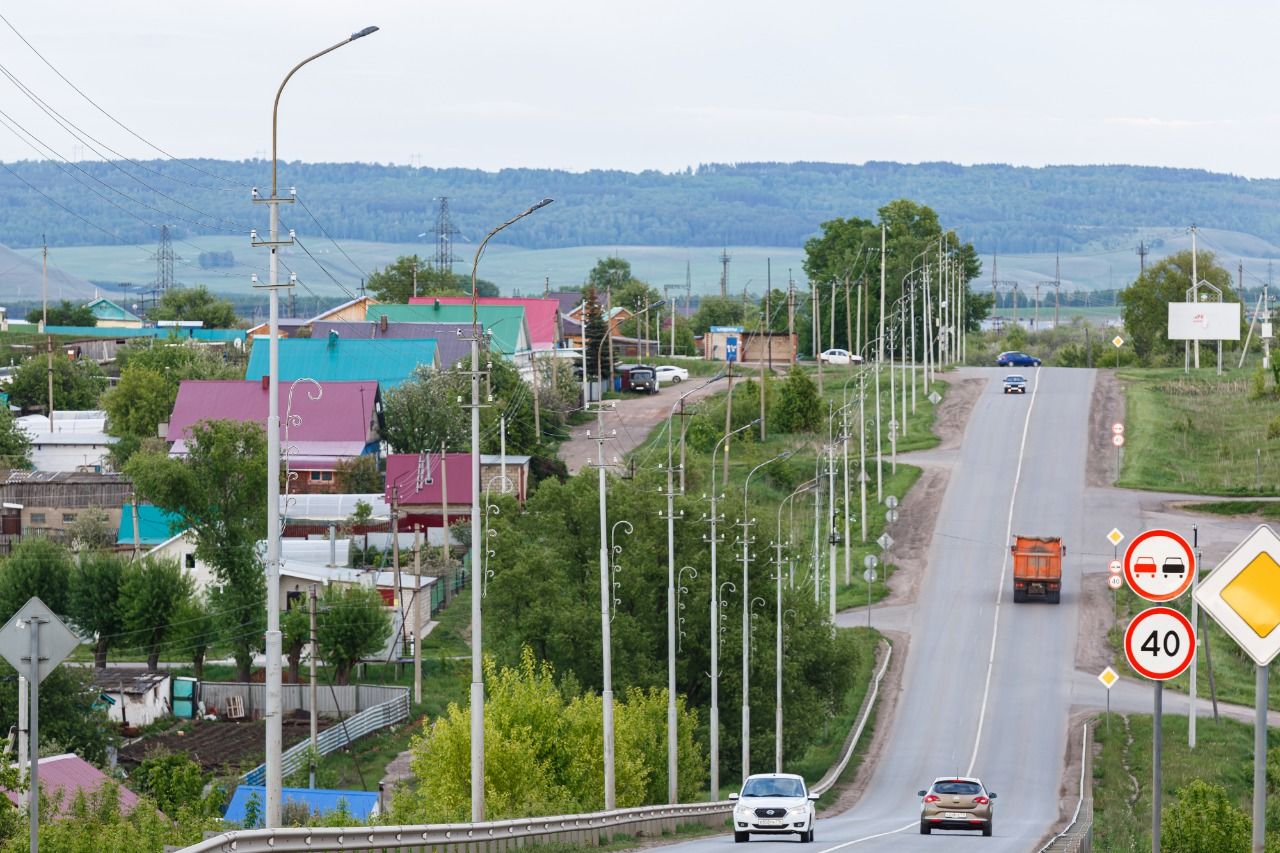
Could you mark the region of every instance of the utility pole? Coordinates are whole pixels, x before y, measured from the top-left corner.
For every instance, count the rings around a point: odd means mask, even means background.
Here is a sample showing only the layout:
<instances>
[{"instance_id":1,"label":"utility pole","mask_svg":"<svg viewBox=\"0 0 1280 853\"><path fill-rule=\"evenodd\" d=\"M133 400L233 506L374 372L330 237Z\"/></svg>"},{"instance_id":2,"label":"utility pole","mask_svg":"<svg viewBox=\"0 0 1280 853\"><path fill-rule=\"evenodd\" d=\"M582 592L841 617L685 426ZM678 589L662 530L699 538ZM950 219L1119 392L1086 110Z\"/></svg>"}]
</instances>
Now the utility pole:
<instances>
[{"instance_id":1,"label":"utility pole","mask_svg":"<svg viewBox=\"0 0 1280 853\"><path fill-rule=\"evenodd\" d=\"M403 588L401 578L398 527L398 485L393 485L390 516L392 540L394 581L395 585L395 602L401 618L401 642L403 642L405 619L405 606L403 598Z\"/></svg>"},{"instance_id":2,"label":"utility pole","mask_svg":"<svg viewBox=\"0 0 1280 853\"><path fill-rule=\"evenodd\" d=\"M309 599L310 653L310 728L309 787L315 789L316 757L318 753L318 717L317 704L318 692L317 669L318 646L317 631L317 586L313 583L310 587Z\"/></svg>"},{"instance_id":3,"label":"utility pole","mask_svg":"<svg viewBox=\"0 0 1280 853\"><path fill-rule=\"evenodd\" d=\"M732 370L734 362L729 360L727 367L727 379L728 385L727 389L726 406L725 427L724 432L726 436L732 435L732 407L733 375ZM725 442L723 466L723 479L727 484L729 477L729 469L730 441Z\"/></svg>"},{"instance_id":4,"label":"utility pole","mask_svg":"<svg viewBox=\"0 0 1280 853\"><path fill-rule=\"evenodd\" d=\"M1140 260L1140 276L1145 275L1145 258L1149 253L1149 249L1141 239L1139 245L1136 250Z\"/></svg>"},{"instance_id":5,"label":"utility pole","mask_svg":"<svg viewBox=\"0 0 1280 853\"><path fill-rule=\"evenodd\" d=\"M819 286L815 281L812 285L813 317L812 328L813 336L814 356L817 361L817 372L819 396L823 394L823 379L822 362L820 306Z\"/></svg>"},{"instance_id":6,"label":"utility pole","mask_svg":"<svg viewBox=\"0 0 1280 853\"><path fill-rule=\"evenodd\" d=\"M789 273L787 300L788 320L788 335L791 346L791 363L794 364L798 355L797 351L798 347L795 344L795 282Z\"/></svg>"},{"instance_id":7,"label":"utility pole","mask_svg":"<svg viewBox=\"0 0 1280 853\"><path fill-rule=\"evenodd\" d=\"M676 589L674 522L675 518L674 501L675 494L670 442L666 470L666 481L667 563L668 571L666 597L667 611L668 643L667 749L668 803L677 803L678 758L676 688Z\"/></svg>"},{"instance_id":8,"label":"utility pole","mask_svg":"<svg viewBox=\"0 0 1280 853\"><path fill-rule=\"evenodd\" d=\"M731 258L727 252L726 246L719 257L719 260L722 266L722 273L720 281L720 295L722 298L727 297L728 291L728 269Z\"/></svg>"},{"instance_id":9,"label":"utility pole","mask_svg":"<svg viewBox=\"0 0 1280 853\"><path fill-rule=\"evenodd\" d=\"M446 445L442 443L440 455L441 489L442 547L441 553L443 564L443 569L447 572L450 567L449 538L448 492L447 483L447 469L446 460L447 454Z\"/></svg>"},{"instance_id":10,"label":"utility pole","mask_svg":"<svg viewBox=\"0 0 1280 853\"><path fill-rule=\"evenodd\" d=\"M416 705L422 703L422 665L421 650L422 632L421 605L421 553L422 549L421 530L421 525L415 525L414 556L415 585L413 610L414 626L413 666L414 670L414 701Z\"/></svg>"},{"instance_id":11,"label":"utility pole","mask_svg":"<svg viewBox=\"0 0 1280 853\"><path fill-rule=\"evenodd\" d=\"M48 300L47 253L47 242L45 240L42 251L42 294L43 330L46 334L47 354L47 408L50 434L54 431L53 421L54 417L53 394L54 377L53 368L53 340L48 328L47 304Z\"/></svg>"},{"instance_id":12,"label":"utility pole","mask_svg":"<svg viewBox=\"0 0 1280 853\"><path fill-rule=\"evenodd\" d=\"M597 459L598 479L600 596L603 668L602 694L603 718L604 804L606 812L616 809L615 788L615 757L612 678L611 671L611 639L610 606L613 593L610 581L608 543L607 512L607 487L604 454L604 444L607 439L604 433L603 420L604 400L597 405Z\"/></svg>"},{"instance_id":13,"label":"utility pole","mask_svg":"<svg viewBox=\"0 0 1280 853\"><path fill-rule=\"evenodd\" d=\"M829 553L828 562L828 582L829 614L834 621L836 611L836 547L837 529L835 520L837 511L836 502L834 462L834 442L830 440L830 431L827 450L828 462L828 506L830 513L830 522L828 526ZM829 412L829 424L832 419Z\"/></svg>"}]
</instances>

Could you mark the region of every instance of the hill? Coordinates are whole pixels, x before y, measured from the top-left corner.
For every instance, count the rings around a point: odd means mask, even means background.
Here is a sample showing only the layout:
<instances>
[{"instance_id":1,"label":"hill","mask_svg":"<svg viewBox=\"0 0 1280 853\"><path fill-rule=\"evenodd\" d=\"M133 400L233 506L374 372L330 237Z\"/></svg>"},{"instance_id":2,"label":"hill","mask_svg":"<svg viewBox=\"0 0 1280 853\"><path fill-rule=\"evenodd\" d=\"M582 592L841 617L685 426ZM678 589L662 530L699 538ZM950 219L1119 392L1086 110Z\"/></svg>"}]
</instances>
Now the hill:
<instances>
[{"instance_id":1,"label":"hill","mask_svg":"<svg viewBox=\"0 0 1280 853\"><path fill-rule=\"evenodd\" d=\"M20 254L0 245L0 301L0 305L37 302L42 298L42 280L41 263L37 253L35 258ZM92 284L50 263L48 270L48 297L50 302L65 299L76 301L86 301L94 295L95 289Z\"/></svg>"}]
</instances>

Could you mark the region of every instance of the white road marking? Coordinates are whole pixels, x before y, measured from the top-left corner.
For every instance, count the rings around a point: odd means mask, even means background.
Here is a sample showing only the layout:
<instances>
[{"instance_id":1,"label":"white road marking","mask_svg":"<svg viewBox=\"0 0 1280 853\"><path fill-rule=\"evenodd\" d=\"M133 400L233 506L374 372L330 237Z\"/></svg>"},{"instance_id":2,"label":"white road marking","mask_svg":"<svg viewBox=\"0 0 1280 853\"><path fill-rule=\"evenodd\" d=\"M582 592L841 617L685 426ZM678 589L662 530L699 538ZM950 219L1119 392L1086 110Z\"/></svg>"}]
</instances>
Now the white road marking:
<instances>
[{"instance_id":1,"label":"white road marking","mask_svg":"<svg viewBox=\"0 0 1280 853\"><path fill-rule=\"evenodd\" d=\"M829 853L867 841L903 832L918 825L918 821L913 821L897 829L863 837L853 840L828 848L819 853Z\"/></svg>"}]
</instances>

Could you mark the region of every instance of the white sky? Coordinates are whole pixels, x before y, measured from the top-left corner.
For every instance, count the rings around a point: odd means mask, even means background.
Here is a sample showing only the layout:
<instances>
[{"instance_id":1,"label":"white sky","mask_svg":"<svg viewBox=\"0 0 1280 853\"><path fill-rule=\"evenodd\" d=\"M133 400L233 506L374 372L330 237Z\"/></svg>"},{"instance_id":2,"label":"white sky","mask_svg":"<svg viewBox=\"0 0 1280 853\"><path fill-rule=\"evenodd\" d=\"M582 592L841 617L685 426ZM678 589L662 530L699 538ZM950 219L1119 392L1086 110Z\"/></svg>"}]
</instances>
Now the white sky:
<instances>
[{"instance_id":1,"label":"white sky","mask_svg":"<svg viewBox=\"0 0 1280 853\"><path fill-rule=\"evenodd\" d=\"M287 160L417 163L422 166L675 169L706 162L818 160L857 163L868 160L1045 163L1127 163L1204 168L1256 177L1280 177L1275 151L1280 119L1273 57L1280 4L1253 0L1220 3L1120 0L938 2L934 0L794 0L786 2L554 0L311 2L45 0L0 5L0 11L58 69L122 122L175 155L240 159L265 155L270 146L270 108L276 85L293 63L371 23L382 30L308 66L290 82L282 103L280 157ZM130 158L156 156L71 91L0 21L0 64L56 109ZM0 109L66 156L92 157L5 80L0 77ZM33 151L0 126L0 160L32 159Z\"/></svg>"}]
</instances>

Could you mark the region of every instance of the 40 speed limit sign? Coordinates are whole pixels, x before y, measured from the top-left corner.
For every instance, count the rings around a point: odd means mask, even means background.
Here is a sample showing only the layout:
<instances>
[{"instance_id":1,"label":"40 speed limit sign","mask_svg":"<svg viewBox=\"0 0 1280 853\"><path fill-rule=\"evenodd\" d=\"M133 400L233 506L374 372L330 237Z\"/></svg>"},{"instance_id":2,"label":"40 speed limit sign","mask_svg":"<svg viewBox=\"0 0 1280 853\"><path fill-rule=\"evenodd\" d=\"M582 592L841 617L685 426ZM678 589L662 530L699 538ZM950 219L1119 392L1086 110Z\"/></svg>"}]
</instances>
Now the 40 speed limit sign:
<instances>
[{"instance_id":1,"label":"40 speed limit sign","mask_svg":"<svg viewBox=\"0 0 1280 853\"><path fill-rule=\"evenodd\" d=\"M1167 607L1152 607L1141 612L1130 622L1125 635L1125 651L1128 662L1135 672L1151 680L1164 681L1178 676L1190 665L1196 650L1195 632L1190 620L1177 610Z\"/></svg>"}]
</instances>

